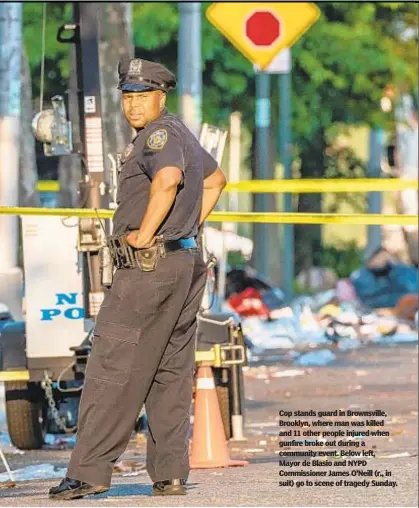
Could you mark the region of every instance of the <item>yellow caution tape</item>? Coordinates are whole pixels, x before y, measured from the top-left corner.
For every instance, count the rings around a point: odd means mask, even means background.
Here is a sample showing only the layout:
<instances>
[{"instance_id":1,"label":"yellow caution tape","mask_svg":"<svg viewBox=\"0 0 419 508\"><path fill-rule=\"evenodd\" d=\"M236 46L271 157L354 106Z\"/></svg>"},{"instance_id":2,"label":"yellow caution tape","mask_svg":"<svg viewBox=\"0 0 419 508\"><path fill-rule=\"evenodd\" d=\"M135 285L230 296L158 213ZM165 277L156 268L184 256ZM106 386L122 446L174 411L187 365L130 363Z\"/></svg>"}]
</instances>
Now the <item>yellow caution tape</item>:
<instances>
[{"instance_id":1,"label":"yellow caution tape","mask_svg":"<svg viewBox=\"0 0 419 508\"><path fill-rule=\"evenodd\" d=\"M36 190L39 192L59 192L60 190L60 182L56 180L39 180L36 184Z\"/></svg>"},{"instance_id":2,"label":"yellow caution tape","mask_svg":"<svg viewBox=\"0 0 419 508\"><path fill-rule=\"evenodd\" d=\"M269 193L323 193L368 192L378 192L399 191L409 189L414 189L418 190L418 181L413 179L384 179L295 179L287 180L283 179L269 180L254 180L234 182L229 182L224 190L228 192ZM58 192L60 189L60 182L53 180L39 180L36 186L38 192Z\"/></svg>"},{"instance_id":3,"label":"yellow caution tape","mask_svg":"<svg viewBox=\"0 0 419 508\"><path fill-rule=\"evenodd\" d=\"M25 370L21 371L0 371L0 382L15 381L26 381L30 379L29 371L28 370Z\"/></svg>"},{"instance_id":4,"label":"yellow caution tape","mask_svg":"<svg viewBox=\"0 0 419 508\"><path fill-rule=\"evenodd\" d=\"M195 351L195 362L202 363L216 367L222 367L221 349L219 345L215 345L211 350L207 351ZM0 382L21 381L30 381L30 370L22 370L20 371L0 371Z\"/></svg>"},{"instance_id":5,"label":"yellow caution tape","mask_svg":"<svg viewBox=\"0 0 419 508\"><path fill-rule=\"evenodd\" d=\"M228 212L213 212L207 219L208 222L226 222L259 223L300 224L333 224L388 225L418 225L418 215L398 215L394 214L390 215L380 214L338 214L318 213L314 214L302 213L268 213L244 212L240 213ZM96 211L92 209L52 208L8 207L0 207L0 215L22 215L55 216L76 217L93 218L97 217ZM99 217L105 219L111 219L115 210L97 210Z\"/></svg>"},{"instance_id":6,"label":"yellow caution tape","mask_svg":"<svg viewBox=\"0 0 419 508\"><path fill-rule=\"evenodd\" d=\"M413 179L307 179L289 180L279 179L277 180L254 180L234 182L228 183L224 190L228 192L269 193L292 193L296 194L307 193L315 193L378 192L399 191L409 189L418 189L418 181Z\"/></svg>"},{"instance_id":7,"label":"yellow caution tape","mask_svg":"<svg viewBox=\"0 0 419 508\"><path fill-rule=\"evenodd\" d=\"M97 210L98 214L97 216L95 209L88 208L84 209L70 208L47 208L25 207L8 207L0 206L0 215L23 215L46 216L80 217L83 218L95 218L99 215L100 218L107 219L111 219L115 211L114 210L100 209Z\"/></svg>"},{"instance_id":8,"label":"yellow caution tape","mask_svg":"<svg viewBox=\"0 0 419 508\"><path fill-rule=\"evenodd\" d=\"M303 213L254 213L256 212L247 213L215 212L208 217L207 222L233 222L256 223L302 224L349 224L353 225L357 224L364 225L418 225L418 216L412 215L398 215L368 214L326 214L317 213L313 214Z\"/></svg>"}]
</instances>

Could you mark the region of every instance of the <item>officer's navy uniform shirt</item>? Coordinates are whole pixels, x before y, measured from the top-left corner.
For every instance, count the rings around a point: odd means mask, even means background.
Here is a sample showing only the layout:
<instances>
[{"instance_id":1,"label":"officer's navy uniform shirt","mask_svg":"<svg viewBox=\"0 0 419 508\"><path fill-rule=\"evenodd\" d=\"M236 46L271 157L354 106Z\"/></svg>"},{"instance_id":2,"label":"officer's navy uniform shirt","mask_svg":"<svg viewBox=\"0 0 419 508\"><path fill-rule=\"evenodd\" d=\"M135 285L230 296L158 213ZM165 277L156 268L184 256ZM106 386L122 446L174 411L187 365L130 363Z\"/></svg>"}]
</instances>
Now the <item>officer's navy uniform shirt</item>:
<instances>
[{"instance_id":1,"label":"officer's navy uniform shirt","mask_svg":"<svg viewBox=\"0 0 419 508\"><path fill-rule=\"evenodd\" d=\"M147 208L151 183L157 172L165 167L174 166L182 170L182 180L178 187L174 203L167 216L157 231L156 235L163 235L164 241L197 236L202 202L203 180L215 171L218 165L214 158L202 148L199 142L178 117L168 113L165 108L159 118L140 131L122 155L117 200L118 207L113 217L113 235L120 235L129 230L139 229Z\"/></svg>"}]
</instances>

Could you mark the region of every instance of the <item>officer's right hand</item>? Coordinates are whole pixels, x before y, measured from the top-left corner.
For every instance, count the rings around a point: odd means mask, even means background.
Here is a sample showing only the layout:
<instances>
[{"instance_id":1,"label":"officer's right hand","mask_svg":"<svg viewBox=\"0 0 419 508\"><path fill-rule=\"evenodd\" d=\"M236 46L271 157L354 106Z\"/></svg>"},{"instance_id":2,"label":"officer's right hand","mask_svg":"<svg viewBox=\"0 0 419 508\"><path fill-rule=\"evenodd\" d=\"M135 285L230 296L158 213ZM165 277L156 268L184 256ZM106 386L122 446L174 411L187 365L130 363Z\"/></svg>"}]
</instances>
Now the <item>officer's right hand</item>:
<instances>
[{"instance_id":1,"label":"officer's right hand","mask_svg":"<svg viewBox=\"0 0 419 508\"><path fill-rule=\"evenodd\" d=\"M135 230L126 234L126 239L128 244L134 248L139 249L152 247L154 245L156 241L156 237L154 235L151 239L147 238L144 238L144 237L140 235L139 230Z\"/></svg>"}]
</instances>

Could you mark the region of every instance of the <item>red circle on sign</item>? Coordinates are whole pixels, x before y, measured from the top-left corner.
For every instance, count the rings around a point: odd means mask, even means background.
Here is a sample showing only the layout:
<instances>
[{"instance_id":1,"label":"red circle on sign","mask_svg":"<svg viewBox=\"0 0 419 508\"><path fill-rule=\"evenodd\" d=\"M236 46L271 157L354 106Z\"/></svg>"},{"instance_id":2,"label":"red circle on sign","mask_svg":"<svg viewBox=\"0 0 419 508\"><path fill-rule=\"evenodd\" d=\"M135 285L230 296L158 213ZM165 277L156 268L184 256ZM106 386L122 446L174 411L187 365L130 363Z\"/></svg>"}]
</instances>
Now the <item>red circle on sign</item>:
<instances>
[{"instance_id":1,"label":"red circle on sign","mask_svg":"<svg viewBox=\"0 0 419 508\"><path fill-rule=\"evenodd\" d=\"M270 11L257 11L248 17L245 26L245 32L248 39L256 46L270 46L281 36L281 26L279 18L275 14Z\"/></svg>"}]
</instances>

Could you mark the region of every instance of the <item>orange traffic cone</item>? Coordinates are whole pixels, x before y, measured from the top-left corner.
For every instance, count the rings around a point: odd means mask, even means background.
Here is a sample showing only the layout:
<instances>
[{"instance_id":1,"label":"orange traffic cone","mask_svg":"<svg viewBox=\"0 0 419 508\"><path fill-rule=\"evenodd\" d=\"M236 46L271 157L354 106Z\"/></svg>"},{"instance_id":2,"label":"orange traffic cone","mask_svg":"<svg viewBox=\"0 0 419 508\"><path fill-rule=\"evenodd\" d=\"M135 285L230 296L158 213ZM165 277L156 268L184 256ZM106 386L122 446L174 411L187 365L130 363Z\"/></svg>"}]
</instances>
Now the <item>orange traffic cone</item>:
<instances>
[{"instance_id":1,"label":"orange traffic cone","mask_svg":"<svg viewBox=\"0 0 419 508\"><path fill-rule=\"evenodd\" d=\"M221 415L211 367L199 366L196 387L195 412L193 429L192 446L190 460L190 469L221 468L235 466L244 466L249 463L245 461L238 461L230 459Z\"/></svg>"}]
</instances>

